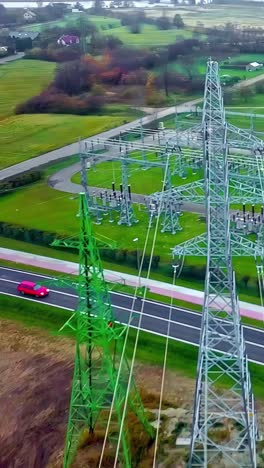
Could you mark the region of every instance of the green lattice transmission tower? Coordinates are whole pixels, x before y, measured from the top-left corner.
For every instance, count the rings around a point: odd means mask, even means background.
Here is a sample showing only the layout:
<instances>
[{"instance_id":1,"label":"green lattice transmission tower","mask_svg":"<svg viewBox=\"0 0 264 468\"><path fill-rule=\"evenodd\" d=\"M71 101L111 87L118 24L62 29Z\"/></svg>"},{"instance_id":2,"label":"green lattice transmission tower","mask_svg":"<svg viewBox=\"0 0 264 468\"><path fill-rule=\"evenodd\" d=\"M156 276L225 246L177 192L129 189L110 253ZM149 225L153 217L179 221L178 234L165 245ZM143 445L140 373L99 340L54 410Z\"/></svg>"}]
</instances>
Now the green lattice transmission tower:
<instances>
[{"instance_id":1,"label":"green lattice transmission tower","mask_svg":"<svg viewBox=\"0 0 264 468\"><path fill-rule=\"evenodd\" d=\"M92 233L92 228L85 195L80 194L80 218L78 304L75 316L76 320L76 351L74 373L72 387L64 459L64 468L68 468L73 460L81 438L85 433L90 435L99 430L105 429L111 405L113 409L112 422L109 430L111 446L113 447L119 436L124 404L128 387L129 369L128 363L125 359L121 359L123 348L124 327L114 323L110 299L102 268L96 243ZM153 429L148 422L142 404L140 396L133 381L130 387L129 404L129 411L133 411L151 437ZM127 468L133 466L129 437L129 429L127 423L121 433L121 448L119 454L120 465Z\"/></svg>"}]
</instances>

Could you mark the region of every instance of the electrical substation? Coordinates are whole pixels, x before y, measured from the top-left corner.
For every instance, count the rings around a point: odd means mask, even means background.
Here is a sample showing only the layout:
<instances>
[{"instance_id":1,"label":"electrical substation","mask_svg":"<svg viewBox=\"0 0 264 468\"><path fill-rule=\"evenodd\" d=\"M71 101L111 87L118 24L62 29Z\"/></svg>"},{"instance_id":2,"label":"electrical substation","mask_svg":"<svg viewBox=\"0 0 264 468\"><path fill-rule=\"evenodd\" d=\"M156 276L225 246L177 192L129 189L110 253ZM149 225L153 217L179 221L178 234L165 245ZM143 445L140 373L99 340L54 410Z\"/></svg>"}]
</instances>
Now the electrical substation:
<instances>
[{"instance_id":1,"label":"electrical substation","mask_svg":"<svg viewBox=\"0 0 264 468\"><path fill-rule=\"evenodd\" d=\"M262 185L264 170L263 160L264 148L263 141L251 131L240 130L227 122L224 106L217 62L208 60L202 112L193 111L201 119L193 125L182 123L179 115L175 114L175 128L169 129L160 122L155 129L146 129L141 124L115 139L90 139L80 145L81 177L84 194L80 196L79 279L79 301L75 316L76 338L76 356L64 460L64 468L70 467L78 446L79 439L84 430L91 435L103 429L105 434L100 466L104 467L104 450L108 440L116 452L114 466L129 468L135 466L129 437L128 410L134 412L150 441L155 439L155 431L149 422L133 377L133 366L128 364L125 351L127 328L115 322L98 252L91 228L91 223L116 223L127 226L140 225L133 207L138 203L149 219L149 226L155 230L159 219L161 232L177 235L181 228L181 215L188 203L203 207L207 232L175 246L172 253L172 265L180 272L185 257L205 257L207 261L202 322L189 453L189 467L257 467L256 442L260 439L238 303L235 277L231 257L255 257L261 297L264 283L263 270L264 194ZM134 194L129 181L130 166L137 164L142 172L154 167L161 171L162 191L144 197ZM113 180L112 189L95 191L89 186L89 174L99 161L121 161L121 183L119 187ZM184 179L189 171L202 175L200 180L174 187L171 178L175 174ZM219 442L214 431L227 425L232 426L232 437ZM216 392L215 387L224 383L222 392ZM256 242L248 235L256 235ZM132 309L128 327L134 314Z\"/></svg>"}]
</instances>

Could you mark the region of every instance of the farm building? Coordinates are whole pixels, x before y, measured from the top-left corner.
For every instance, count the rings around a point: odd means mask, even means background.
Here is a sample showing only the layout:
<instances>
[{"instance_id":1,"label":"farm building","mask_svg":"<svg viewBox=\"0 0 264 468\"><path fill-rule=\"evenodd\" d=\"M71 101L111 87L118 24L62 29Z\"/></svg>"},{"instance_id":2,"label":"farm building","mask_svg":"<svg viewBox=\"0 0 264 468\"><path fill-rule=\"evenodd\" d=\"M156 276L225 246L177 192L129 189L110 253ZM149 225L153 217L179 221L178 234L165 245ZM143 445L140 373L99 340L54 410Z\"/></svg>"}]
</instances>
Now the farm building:
<instances>
[{"instance_id":1,"label":"farm building","mask_svg":"<svg viewBox=\"0 0 264 468\"><path fill-rule=\"evenodd\" d=\"M12 31L9 33L9 37L16 39L31 39L32 41L38 37L39 36L39 32L20 31Z\"/></svg>"},{"instance_id":2,"label":"farm building","mask_svg":"<svg viewBox=\"0 0 264 468\"><path fill-rule=\"evenodd\" d=\"M72 45L79 44L80 41L78 36L72 35L63 35L58 39L57 43L64 46L68 46Z\"/></svg>"},{"instance_id":3,"label":"farm building","mask_svg":"<svg viewBox=\"0 0 264 468\"><path fill-rule=\"evenodd\" d=\"M255 71L261 69L263 66L263 64L256 62L251 62L253 63L250 63L246 66L246 70L249 71Z\"/></svg>"}]
</instances>

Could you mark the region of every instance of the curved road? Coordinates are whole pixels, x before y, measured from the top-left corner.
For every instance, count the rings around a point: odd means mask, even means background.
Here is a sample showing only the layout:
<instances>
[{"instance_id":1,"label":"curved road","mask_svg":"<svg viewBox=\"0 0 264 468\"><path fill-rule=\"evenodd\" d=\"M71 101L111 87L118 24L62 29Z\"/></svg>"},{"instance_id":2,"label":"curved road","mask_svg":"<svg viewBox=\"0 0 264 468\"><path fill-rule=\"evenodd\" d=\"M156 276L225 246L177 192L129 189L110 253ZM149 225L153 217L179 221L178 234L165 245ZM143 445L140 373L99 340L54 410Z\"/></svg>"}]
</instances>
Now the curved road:
<instances>
[{"instance_id":1,"label":"curved road","mask_svg":"<svg viewBox=\"0 0 264 468\"><path fill-rule=\"evenodd\" d=\"M19 52L16 54L1 58L0 61L0 65L2 65L19 59L23 58L25 54L24 52Z\"/></svg>"},{"instance_id":2,"label":"curved road","mask_svg":"<svg viewBox=\"0 0 264 468\"><path fill-rule=\"evenodd\" d=\"M171 320L169 328L169 305L159 302L149 300L145 300L142 308L142 299L137 299L135 303L133 315L132 327L141 329L147 332L166 337L169 329L169 337L175 340L196 346L199 346L199 341L201 322L201 314L179 307L173 307ZM42 282L48 283L49 277L42 275L4 267L0 267L0 293L10 296L20 297L16 289L18 283L24 280ZM248 326L244 326L244 333L249 360L259 364L264 365L264 330ZM61 290L54 285L50 286L50 295L46 298L37 300L54 307L60 307L72 313L75 309L77 304L77 296L75 291L70 289L65 289ZM131 295L114 292L111 292L111 299L115 317L117 322L127 323L132 306L133 298ZM22 296L23 300L29 300L34 301L34 299ZM139 320L142 315L141 322L139 325Z\"/></svg>"}]
</instances>

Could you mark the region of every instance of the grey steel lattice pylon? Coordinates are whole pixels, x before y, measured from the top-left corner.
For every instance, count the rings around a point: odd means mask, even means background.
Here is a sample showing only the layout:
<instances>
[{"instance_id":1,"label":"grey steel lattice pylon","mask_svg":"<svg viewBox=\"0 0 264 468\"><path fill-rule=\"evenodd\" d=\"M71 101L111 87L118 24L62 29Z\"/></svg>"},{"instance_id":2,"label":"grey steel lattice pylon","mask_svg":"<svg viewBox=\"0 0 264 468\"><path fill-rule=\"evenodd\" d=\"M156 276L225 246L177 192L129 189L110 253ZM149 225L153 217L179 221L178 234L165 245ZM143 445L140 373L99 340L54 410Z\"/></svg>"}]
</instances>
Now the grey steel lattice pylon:
<instances>
[{"instance_id":1,"label":"grey steel lattice pylon","mask_svg":"<svg viewBox=\"0 0 264 468\"><path fill-rule=\"evenodd\" d=\"M203 114L204 162L206 194L207 242L207 265L203 314L198 363L189 467L222 467L256 467L256 447L257 429L253 398L238 305L235 280L232 263L230 231L228 165L227 158L227 132L217 62L209 61L207 65ZM216 384L225 384L221 392L216 390Z\"/></svg>"}]
</instances>

